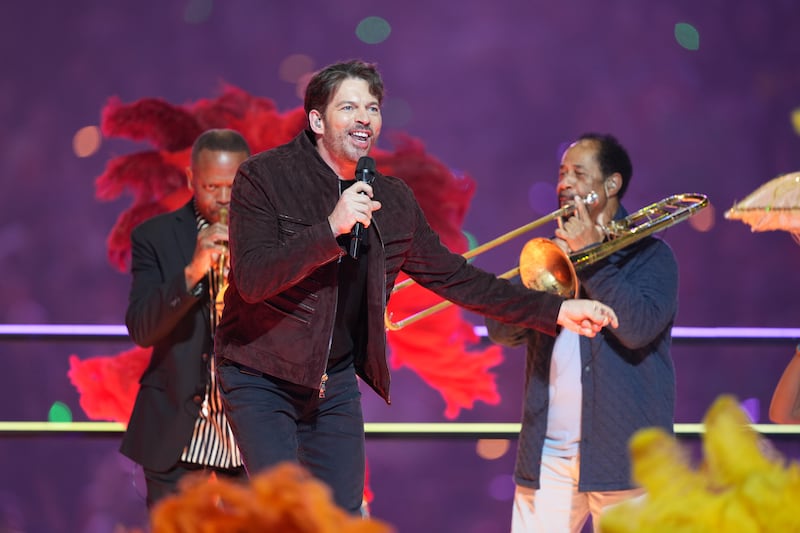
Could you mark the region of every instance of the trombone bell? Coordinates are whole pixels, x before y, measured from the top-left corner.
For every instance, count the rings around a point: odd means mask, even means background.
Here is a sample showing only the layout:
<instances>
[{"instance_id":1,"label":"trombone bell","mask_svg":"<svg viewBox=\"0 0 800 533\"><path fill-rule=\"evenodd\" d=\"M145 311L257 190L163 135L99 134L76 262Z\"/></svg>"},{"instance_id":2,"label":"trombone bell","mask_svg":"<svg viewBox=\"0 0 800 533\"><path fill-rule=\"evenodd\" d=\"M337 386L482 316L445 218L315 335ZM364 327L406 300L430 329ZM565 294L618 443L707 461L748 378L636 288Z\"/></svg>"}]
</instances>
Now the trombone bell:
<instances>
[{"instance_id":1,"label":"trombone bell","mask_svg":"<svg viewBox=\"0 0 800 533\"><path fill-rule=\"evenodd\" d=\"M558 245L548 239L542 238L534 238L527 242L520 253L519 274L523 283L527 288L556 294L568 298L573 298L578 294L579 282L575 269L569 257Z\"/></svg>"}]
</instances>

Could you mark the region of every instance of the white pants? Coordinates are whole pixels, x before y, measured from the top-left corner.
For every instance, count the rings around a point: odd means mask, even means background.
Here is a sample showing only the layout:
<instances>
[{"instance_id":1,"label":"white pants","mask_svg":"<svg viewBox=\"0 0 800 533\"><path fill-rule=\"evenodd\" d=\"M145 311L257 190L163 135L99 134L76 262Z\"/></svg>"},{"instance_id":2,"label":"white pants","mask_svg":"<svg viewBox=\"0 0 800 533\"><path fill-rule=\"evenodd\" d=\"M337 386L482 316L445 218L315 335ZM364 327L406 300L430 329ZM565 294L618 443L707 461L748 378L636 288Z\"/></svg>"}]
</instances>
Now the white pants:
<instances>
[{"instance_id":1,"label":"white pants","mask_svg":"<svg viewBox=\"0 0 800 533\"><path fill-rule=\"evenodd\" d=\"M600 514L608 508L618 503L644 494L644 490L639 488L629 490L600 492L578 492L579 456L568 457L542 456L540 479L540 489L537 490L517 485L514 498L511 533L579 533L591 514L594 533L599 533Z\"/></svg>"}]
</instances>

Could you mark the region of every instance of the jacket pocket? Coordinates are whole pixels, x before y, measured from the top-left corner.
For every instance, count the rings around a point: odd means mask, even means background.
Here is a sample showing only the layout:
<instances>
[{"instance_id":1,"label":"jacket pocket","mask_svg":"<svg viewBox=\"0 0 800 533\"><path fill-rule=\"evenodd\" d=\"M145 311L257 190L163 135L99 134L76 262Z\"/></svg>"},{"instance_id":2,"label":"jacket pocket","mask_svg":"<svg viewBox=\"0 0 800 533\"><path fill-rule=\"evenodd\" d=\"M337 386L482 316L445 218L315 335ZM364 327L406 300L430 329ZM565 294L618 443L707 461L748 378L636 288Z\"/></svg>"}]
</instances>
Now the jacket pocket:
<instances>
[{"instance_id":1,"label":"jacket pocket","mask_svg":"<svg viewBox=\"0 0 800 533\"><path fill-rule=\"evenodd\" d=\"M303 231L312 225L311 224L303 220L288 216L279 214L278 219L279 238L281 242L284 242L298 233Z\"/></svg>"},{"instance_id":2,"label":"jacket pocket","mask_svg":"<svg viewBox=\"0 0 800 533\"><path fill-rule=\"evenodd\" d=\"M296 285L290 287L281 293L262 302L266 307L291 319L306 325L310 323L313 316L316 310L319 299L318 292L323 285L312 277L308 277Z\"/></svg>"}]
</instances>

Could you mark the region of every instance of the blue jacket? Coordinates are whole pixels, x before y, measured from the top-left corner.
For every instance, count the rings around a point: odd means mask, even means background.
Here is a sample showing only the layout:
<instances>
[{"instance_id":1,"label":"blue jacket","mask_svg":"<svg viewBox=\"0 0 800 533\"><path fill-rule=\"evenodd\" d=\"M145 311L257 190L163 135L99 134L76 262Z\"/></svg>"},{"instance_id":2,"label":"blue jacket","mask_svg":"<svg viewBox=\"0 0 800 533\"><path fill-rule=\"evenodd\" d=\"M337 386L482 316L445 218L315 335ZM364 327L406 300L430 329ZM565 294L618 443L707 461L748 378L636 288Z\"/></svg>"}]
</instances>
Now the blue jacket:
<instances>
[{"instance_id":1,"label":"blue jacket","mask_svg":"<svg viewBox=\"0 0 800 533\"><path fill-rule=\"evenodd\" d=\"M619 329L606 328L594 338L580 337L582 395L579 491L625 490L633 487L628 441L639 428L658 426L672 433L675 395L675 374L670 352L672 327L677 311L678 271L674 254L666 242L654 237L647 237L579 271L582 296L598 300L612 307L619 318ZM524 404L515 471L515 483L538 490L542 450L546 432L549 389L550 360L555 338L535 331L487 320L489 336L493 341L510 346L527 345ZM622 207L616 217L626 216Z\"/></svg>"}]
</instances>

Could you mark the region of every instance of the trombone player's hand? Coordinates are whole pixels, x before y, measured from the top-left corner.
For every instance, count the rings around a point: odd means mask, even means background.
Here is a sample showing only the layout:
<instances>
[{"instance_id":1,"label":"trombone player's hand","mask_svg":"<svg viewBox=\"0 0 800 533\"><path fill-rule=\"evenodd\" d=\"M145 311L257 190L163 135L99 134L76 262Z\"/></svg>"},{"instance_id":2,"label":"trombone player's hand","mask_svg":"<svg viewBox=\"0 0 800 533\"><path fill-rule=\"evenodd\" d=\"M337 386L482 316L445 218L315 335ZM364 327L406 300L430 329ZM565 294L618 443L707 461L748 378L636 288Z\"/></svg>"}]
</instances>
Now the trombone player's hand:
<instances>
[{"instance_id":1,"label":"trombone player's hand","mask_svg":"<svg viewBox=\"0 0 800 533\"><path fill-rule=\"evenodd\" d=\"M574 214L565 220L559 218L554 241L567 254L580 250L588 246L602 242L605 237L604 225L608 221L604 221L604 213L598 213L597 220L593 219L586 205L579 196L575 196L573 200L576 208Z\"/></svg>"},{"instance_id":2,"label":"trombone player's hand","mask_svg":"<svg viewBox=\"0 0 800 533\"><path fill-rule=\"evenodd\" d=\"M614 328L618 327L618 319L614 311L608 306L597 301L585 299L568 299L563 302L559 310L557 324L571 331L587 337L594 337L603 327L610 326Z\"/></svg>"}]
</instances>

